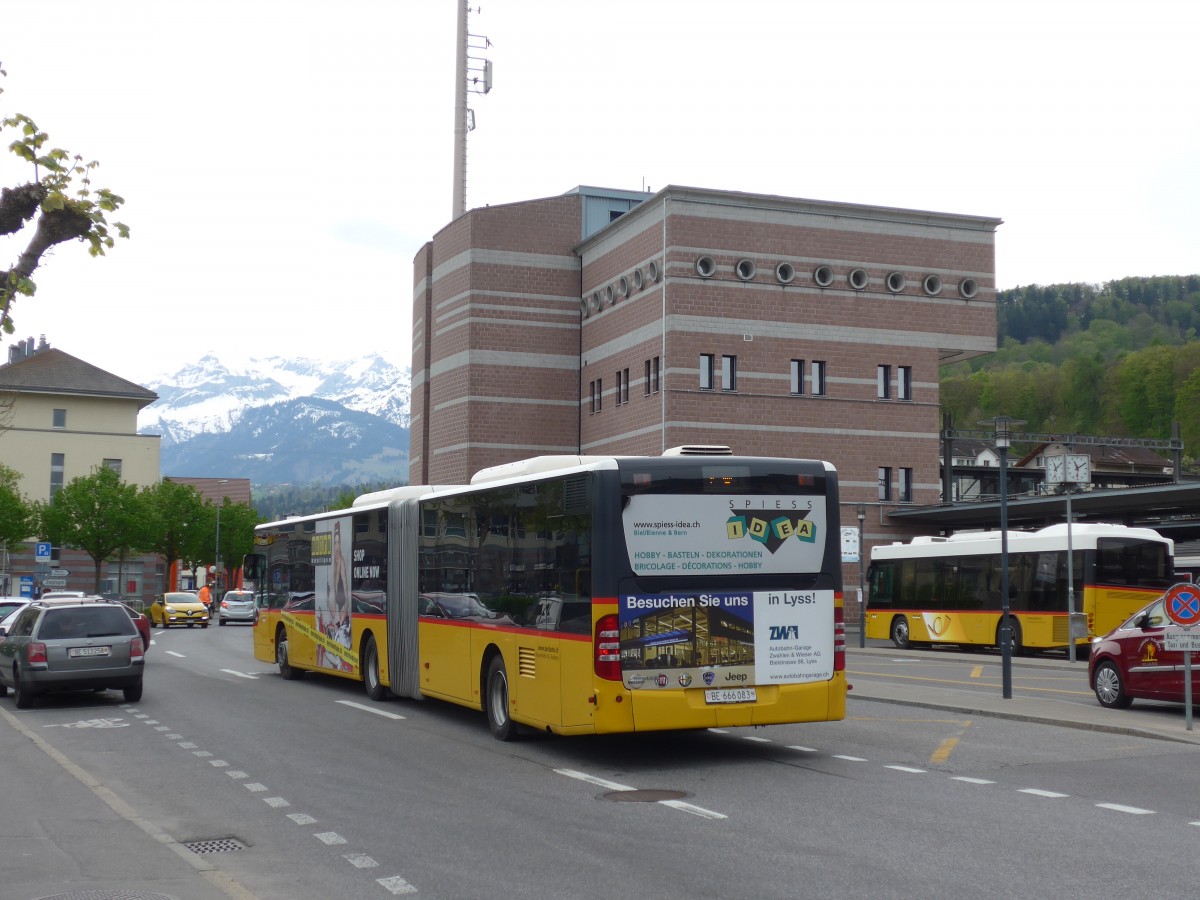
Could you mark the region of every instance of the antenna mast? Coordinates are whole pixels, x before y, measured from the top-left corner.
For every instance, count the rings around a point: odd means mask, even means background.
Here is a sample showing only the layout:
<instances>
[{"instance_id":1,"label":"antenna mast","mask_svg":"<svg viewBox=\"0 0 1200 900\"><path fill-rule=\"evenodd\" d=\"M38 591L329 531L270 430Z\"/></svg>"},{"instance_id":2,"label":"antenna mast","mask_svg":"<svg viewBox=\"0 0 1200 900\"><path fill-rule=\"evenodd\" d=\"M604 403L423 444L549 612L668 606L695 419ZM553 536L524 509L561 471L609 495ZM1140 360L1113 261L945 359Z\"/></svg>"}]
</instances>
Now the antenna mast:
<instances>
[{"instance_id":1,"label":"antenna mast","mask_svg":"<svg viewBox=\"0 0 1200 900\"><path fill-rule=\"evenodd\" d=\"M468 0L460 0L457 27L456 75L454 142L453 217L457 218L466 212L466 175L467 133L475 128L474 113L467 105L467 93L487 94L492 88L492 64L490 60L470 55L472 51L483 51L493 46L487 37L470 34L468 30L468 14L472 11L468 5ZM474 12L481 12L480 7L476 7Z\"/></svg>"}]
</instances>

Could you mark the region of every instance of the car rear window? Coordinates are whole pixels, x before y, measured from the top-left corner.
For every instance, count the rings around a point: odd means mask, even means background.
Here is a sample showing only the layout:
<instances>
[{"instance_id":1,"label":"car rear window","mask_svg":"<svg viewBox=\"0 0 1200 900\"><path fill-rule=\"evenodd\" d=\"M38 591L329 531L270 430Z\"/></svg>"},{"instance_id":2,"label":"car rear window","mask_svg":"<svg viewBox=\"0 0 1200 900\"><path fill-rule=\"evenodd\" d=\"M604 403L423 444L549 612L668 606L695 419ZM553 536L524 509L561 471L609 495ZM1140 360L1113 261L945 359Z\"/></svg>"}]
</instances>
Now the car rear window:
<instances>
[{"instance_id":1,"label":"car rear window","mask_svg":"<svg viewBox=\"0 0 1200 900\"><path fill-rule=\"evenodd\" d=\"M106 606L85 607L51 608L46 611L38 631L38 639L44 640L109 636L135 634L136 630L129 616L122 608Z\"/></svg>"}]
</instances>

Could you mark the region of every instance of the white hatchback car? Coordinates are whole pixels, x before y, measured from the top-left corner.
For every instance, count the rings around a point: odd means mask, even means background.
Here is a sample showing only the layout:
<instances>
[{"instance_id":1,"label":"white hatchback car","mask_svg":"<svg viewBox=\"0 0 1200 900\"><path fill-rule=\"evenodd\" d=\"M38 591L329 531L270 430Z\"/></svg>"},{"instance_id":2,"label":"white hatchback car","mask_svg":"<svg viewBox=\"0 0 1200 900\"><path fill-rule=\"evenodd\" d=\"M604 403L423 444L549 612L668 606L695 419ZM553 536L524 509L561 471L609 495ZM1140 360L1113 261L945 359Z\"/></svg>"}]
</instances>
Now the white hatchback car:
<instances>
[{"instance_id":1,"label":"white hatchback car","mask_svg":"<svg viewBox=\"0 0 1200 900\"><path fill-rule=\"evenodd\" d=\"M217 617L219 625L224 626L228 621L255 623L257 617L257 611L255 605L253 591L235 590L225 593L218 605Z\"/></svg>"}]
</instances>

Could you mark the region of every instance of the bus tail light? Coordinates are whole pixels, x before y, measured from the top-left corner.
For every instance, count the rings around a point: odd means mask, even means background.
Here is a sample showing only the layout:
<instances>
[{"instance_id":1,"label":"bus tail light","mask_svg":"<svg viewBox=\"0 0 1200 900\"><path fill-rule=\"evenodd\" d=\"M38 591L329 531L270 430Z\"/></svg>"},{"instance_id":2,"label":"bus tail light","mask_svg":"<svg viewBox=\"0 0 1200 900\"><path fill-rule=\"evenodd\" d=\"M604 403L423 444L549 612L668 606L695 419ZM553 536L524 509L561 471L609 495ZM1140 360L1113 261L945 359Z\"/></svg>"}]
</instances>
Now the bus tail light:
<instances>
[{"instance_id":1,"label":"bus tail light","mask_svg":"<svg viewBox=\"0 0 1200 900\"><path fill-rule=\"evenodd\" d=\"M27 662L31 664L46 664L48 660L46 643L32 641L27 646Z\"/></svg>"},{"instance_id":2,"label":"bus tail light","mask_svg":"<svg viewBox=\"0 0 1200 900\"><path fill-rule=\"evenodd\" d=\"M844 611L842 605L836 605L834 609L834 671L844 671L846 664L846 653Z\"/></svg>"},{"instance_id":3,"label":"bus tail light","mask_svg":"<svg viewBox=\"0 0 1200 900\"><path fill-rule=\"evenodd\" d=\"M596 622L594 644L594 667L596 676L611 681L621 681L619 620L617 614L609 614L602 617Z\"/></svg>"}]
</instances>

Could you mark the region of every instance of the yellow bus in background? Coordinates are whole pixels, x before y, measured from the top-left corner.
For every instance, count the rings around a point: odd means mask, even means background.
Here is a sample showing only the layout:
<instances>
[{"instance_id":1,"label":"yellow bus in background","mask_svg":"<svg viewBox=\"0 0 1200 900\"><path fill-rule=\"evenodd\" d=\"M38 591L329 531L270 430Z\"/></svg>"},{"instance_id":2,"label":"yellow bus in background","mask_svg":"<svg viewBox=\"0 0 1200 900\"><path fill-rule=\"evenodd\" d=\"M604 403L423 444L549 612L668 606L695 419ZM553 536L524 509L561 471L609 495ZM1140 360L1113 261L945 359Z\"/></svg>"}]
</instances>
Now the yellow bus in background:
<instances>
[{"instance_id":1,"label":"yellow bus in background","mask_svg":"<svg viewBox=\"0 0 1200 900\"><path fill-rule=\"evenodd\" d=\"M1074 638L1081 646L1111 630L1175 583L1172 541L1149 529L1106 524L1071 524L1058 524L1033 532L1008 532L1009 611L1013 626L1010 648L1015 656L1025 649L1067 648L1070 638L1067 554L1070 545L1077 625ZM866 638L890 639L899 648L922 645L998 646L1000 641L1002 551L999 531L960 533L947 538L919 536L908 543L874 546L868 576Z\"/></svg>"},{"instance_id":2,"label":"yellow bus in background","mask_svg":"<svg viewBox=\"0 0 1200 900\"><path fill-rule=\"evenodd\" d=\"M245 558L246 577L256 594L255 656L277 664L285 679L315 672L361 681L369 697L437 698L484 711L494 736L511 740L520 725L558 734L586 734L839 720L845 717L845 653L836 470L824 462L698 454L682 448L659 457L540 457L479 472L468 487L402 487L359 497L351 509L278 521L257 527L255 553Z\"/></svg>"}]
</instances>

